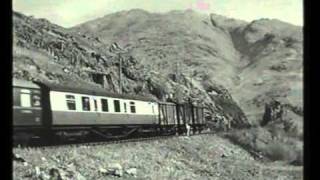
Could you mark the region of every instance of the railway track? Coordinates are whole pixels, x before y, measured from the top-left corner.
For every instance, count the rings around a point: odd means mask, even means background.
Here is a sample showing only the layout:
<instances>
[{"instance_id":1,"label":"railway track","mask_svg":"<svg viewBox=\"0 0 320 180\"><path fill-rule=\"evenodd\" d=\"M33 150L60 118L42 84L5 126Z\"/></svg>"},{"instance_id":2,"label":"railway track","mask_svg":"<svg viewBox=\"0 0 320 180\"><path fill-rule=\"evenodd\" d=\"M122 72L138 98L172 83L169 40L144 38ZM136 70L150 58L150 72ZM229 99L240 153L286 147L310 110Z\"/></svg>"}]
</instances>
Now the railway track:
<instances>
[{"instance_id":1,"label":"railway track","mask_svg":"<svg viewBox=\"0 0 320 180\"><path fill-rule=\"evenodd\" d=\"M118 144L122 143L139 142L145 142L149 141L160 140L178 137L189 137L185 134L181 135L172 134L170 135L160 135L145 137L141 137L127 138L121 139L101 140L100 141L94 140L86 140L89 142L78 141L70 142L60 142L49 144L45 144L41 143L37 144L20 146L19 145L13 146L16 148L26 149L27 148L56 148L61 147L80 146L96 146L101 145ZM192 136L195 136L209 134L216 134L213 132L203 132L196 134L192 134Z\"/></svg>"}]
</instances>

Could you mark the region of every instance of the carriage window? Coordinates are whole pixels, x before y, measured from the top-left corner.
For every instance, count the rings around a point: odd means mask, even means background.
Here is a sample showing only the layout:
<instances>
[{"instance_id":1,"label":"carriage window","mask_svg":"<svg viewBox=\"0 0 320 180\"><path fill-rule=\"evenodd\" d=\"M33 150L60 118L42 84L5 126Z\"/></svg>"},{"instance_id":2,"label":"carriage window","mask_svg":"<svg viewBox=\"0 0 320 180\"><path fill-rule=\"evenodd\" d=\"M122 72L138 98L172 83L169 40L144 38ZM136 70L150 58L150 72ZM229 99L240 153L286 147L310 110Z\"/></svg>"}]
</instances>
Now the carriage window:
<instances>
[{"instance_id":1,"label":"carriage window","mask_svg":"<svg viewBox=\"0 0 320 180\"><path fill-rule=\"evenodd\" d=\"M76 108L75 97L72 95L66 95L66 99L68 110L76 110Z\"/></svg>"},{"instance_id":2,"label":"carriage window","mask_svg":"<svg viewBox=\"0 0 320 180\"><path fill-rule=\"evenodd\" d=\"M108 100L106 99L101 99L102 109L102 111L108 112Z\"/></svg>"},{"instance_id":3,"label":"carriage window","mask_svg":"<svg viewBox=\"0 0 320 180\"><path fill-rule=\"evenodd\" d=\"M128 104L124 103L124 111L126 114L127 110L127 105Z\"/></svg>"},{"instance_id":4,"label":"carriage window","mask_svg":"<svg viewBox=\"0 0 320 180\"><path fill-rule=\"evenodd\" d=\"M121 111L120 108L120 101L118 100L114 100L114 111L116 112L120 112Z\"/></svg>"},{"instance_id":5,"label":"carriage window","mask_svg":"<svg viewBox=\"0 0 320 180\"><path fill-rule=\"evenodd\" d=\"M28 93L21 93L20 98L21 102L21 106L24 107L31 107L31 99L30 92Z\"/></svg>"},{"instance_id":6,"label":"carriage window","mask_svg":"<svg viewBox=\"0 0 320 180\"><path fill-rule=\"evenodd\" d=\"M130 102L130 109L131 113L136 113L135 103L134 102Z\"/></svg>"},{"instance_id":7,"label":"carriage window","mask_svg":"<svg viewBox=\"0 0 320 180\"><path fill-rule=\"evenodd\" d=\"M40 102L40 96L36 94L35 93L32 97L32 105L36 107L39 107L41 103Z\"/></svg>"},{"instance_id":8,"label":"carriage window","mask_svg":"<svg viewBox=\"0 0 320 180\"><path fill-rule=\"evenodd\" d=\"M84 111L90 111L90 101L89 97L82 97L82 107Z\"/></svg>"}]
</instances>

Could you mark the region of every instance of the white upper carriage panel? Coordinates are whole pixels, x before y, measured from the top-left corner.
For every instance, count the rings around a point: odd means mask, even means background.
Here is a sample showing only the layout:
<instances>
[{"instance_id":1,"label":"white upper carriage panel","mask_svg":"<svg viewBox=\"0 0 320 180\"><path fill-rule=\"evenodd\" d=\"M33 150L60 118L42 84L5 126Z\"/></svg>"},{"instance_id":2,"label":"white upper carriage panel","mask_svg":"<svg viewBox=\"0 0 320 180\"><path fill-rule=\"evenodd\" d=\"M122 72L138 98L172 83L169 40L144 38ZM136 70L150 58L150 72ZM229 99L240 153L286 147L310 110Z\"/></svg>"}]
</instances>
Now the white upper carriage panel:
<instances>
[{"instance_id":1,"label":"white upper carriage panel","mask_svg":"<svg viewBox=\"0 0 320 180\"><path fill-rule=\"evenodd\" d=\"M54 91L50 91L50 97L51 107L52 111L88 112L95 113L93 112L106 113L119 114L154 115L158 115L158 105L156 102L148 101L135 100L102 96L91 95L78 93L68 92Z\"/></svg>"}]
</instances>

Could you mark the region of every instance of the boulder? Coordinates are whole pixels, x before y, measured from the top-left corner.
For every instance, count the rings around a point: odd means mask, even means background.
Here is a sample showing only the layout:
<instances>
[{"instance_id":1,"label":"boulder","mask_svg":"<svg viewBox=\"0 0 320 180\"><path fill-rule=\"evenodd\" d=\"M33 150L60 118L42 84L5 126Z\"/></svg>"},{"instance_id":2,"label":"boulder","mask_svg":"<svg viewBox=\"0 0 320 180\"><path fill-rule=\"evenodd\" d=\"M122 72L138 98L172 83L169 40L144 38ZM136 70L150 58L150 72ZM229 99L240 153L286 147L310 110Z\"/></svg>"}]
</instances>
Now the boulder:
<instances>
[{"instance_id":1,"label":"boulder","mask_svg":"<svg viewBox=\"0 0 320 180\"><path fill-rule=\"evenodd\" d=\"M130 168L124 171L126 172L126 173L135 177L137 176L137 169L135 168Z\"/></svg>"},{"instance_id":2,"label":"boulder","mask_svg":"<svg viewBox=\"0 0 320 180\"><path fill-rule=\"evenodd\" d=\"M107 174L108 172L106 169L102 168L101 167L98 171L103 174Z\"/></svg>"},{"instance_id":3,"label":"boulder","mask_svg":"<svg viewBox=\"0 0 320 180\"><path fill-rule=\"evenodd\" d=\"M55 168L51 168L49 172L50 178L52 180L62 180L61 174L60 174L59 170Z\"/></svg>"},{"instance_id":4,"label":"boulder","mask_svg":"<svg viewBox=\"0 0 320 180\"><path fill-rule=\"evenodd\" d=\"M112 174L112 175L120 177L123 176L123 168L119 163L115 163L108 166L108 172L111 172Z\"/></svg>"},{"instance_id":5,"label":"boulder","mask_svg":"<svg viewBox=\"0 0 320 180\"><path fill-rule=\"evenodd\" d=\"M79 173L76 173L75 178L75 179L80 180L86 180L86 178Z\"/></svg>"},{"instance_id":6,"label":"boulder","mask_svg":"<svg viewBox=\"0 0 320 180\"><path fill-rule=\"evenodd\" d=\"M41 172L39 167L37 165L35 168L35 174L37 177L40 176Z\"/></svg>"},{"instance_id":7,"label":"boulder","mask_svg":"<svg viewBox=\"0 0 320 180\"><path fill-rule=\"evenodd\" d=\"M19 162L25 162L25 160L18 154L13 154L13 160Z\"/></svg>"},{"instance_id":8,"label":"boulder","mask_svg":"<svg viewBox=\"0 0 320 180\"><path fill-rule=\"evenodd\" d=\"M113 163L115 164L110 164L107 169L103 168L100 168L99 171L101 174L107 175L111 175L115 176L122 177L124 172L123 169L123 167L118 163Z\"/></svg>"}]
</instances>

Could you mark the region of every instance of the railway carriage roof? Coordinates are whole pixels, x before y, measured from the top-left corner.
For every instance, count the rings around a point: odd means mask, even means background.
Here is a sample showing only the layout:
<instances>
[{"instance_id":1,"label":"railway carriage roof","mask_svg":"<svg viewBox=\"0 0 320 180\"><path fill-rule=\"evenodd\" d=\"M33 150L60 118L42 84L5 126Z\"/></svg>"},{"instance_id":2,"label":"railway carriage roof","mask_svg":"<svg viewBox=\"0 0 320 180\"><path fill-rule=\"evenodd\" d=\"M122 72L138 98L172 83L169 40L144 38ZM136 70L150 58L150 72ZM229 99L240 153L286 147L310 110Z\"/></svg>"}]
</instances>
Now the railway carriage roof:
<instances>
[{"instance_id":1,"label":"railway carriage roof","mask_svg":"<svg viewBox=\"0 0 320 180\"><path fill-rule=\"evenodd\" d=\"M41 82L37 82L39 85L47 87L49 90L54 91L58 91L67 92L84 94L102 96L111 97L115 98L128 99L134 100L149 101L153 101L155 102L156 100L150 97L139 96L135 95L131 95L119 94L107 92L107 90L105 89L94 86L88 87L89 86L77 85L64 85L55 83Z\"/></svg>"},{"instance_id":2,"label":"railway carriage roof","mask_svg":"<svg viewBox=\"0 0 320 180\"><path fill-rule=\"evenodd\" d=\"M12 81L12 86L17 87L29 88L40 89L40 86L30 81L29 81L18 79L13 78Z\"/></svg>"}]
</instances>

